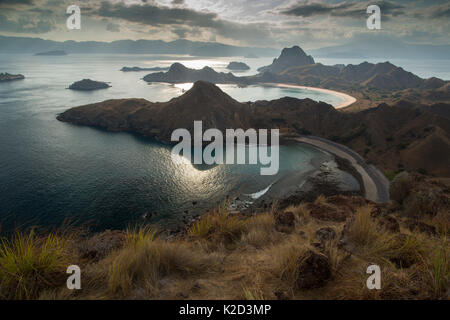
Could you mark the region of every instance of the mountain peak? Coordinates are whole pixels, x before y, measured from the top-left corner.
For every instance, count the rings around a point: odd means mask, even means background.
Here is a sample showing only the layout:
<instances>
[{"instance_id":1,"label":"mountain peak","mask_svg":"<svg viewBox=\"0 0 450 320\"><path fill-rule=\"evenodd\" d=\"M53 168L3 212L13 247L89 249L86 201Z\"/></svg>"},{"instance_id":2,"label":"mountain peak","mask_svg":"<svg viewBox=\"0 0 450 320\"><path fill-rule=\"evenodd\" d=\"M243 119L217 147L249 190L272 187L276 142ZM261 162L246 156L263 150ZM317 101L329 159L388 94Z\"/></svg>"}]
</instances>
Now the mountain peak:
<instances>
[{"instance_id":1,"label":"mountain peak","mask_svg":"<svg viewBox=\"0 0 450 320\"><path fill-rule=\"evenodd\" d=\"M284 48L281 53L279 57L273 61L272 65L262 68L261 71L267 71L273 73L280 73L291 67L295 67L315 64L314 59L306 54L299 46L294 46L290 48Z\"/></svg>"},{"instance_id":2,"label":"mountain peak","mask_svg":"<svg viewBox=\"0 0 450 320\"><path fill-rule=\"evenodd\" d=\"M305 52L298 46L297 45L290 48L284 48L281 53L280 58L284 57L295 56L306 56Z\"/></svg>"}]
</instances>

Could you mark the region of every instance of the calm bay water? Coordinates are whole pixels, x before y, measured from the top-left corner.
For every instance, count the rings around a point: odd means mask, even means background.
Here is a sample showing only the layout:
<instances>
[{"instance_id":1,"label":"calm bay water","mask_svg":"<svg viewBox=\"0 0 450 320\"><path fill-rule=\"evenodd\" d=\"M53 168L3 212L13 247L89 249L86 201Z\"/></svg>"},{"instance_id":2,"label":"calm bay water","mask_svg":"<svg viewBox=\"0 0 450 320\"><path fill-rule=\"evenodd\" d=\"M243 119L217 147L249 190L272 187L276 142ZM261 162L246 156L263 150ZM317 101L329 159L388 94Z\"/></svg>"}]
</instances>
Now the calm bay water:
<instances>
[{"instance_id":1,"label":"calm bay water","mask_svg":"<svg viewBox=\"0 0 450 320\"><path fill-rule=\"evenodd\" d=\"M166 101L181 94L190 85L147 84L141 79L147 72L125 73L118 71L124 66L165 66L178 61L190 67L200 68L207 64L221 72L230 60L205 59L197 60L186 57L140 55L72 55L61 57L37 57L29 55L0 55L0 72L21 73L27 76L25 80L0 84L0 224L4 232L19 226L37 225L47 227L58 226L65 220L87 224L96 230L119 228L140 220L143 214L150 212L158 212L153 221L169 225L177 221L186 209L191 213L204 211L219 203L228 195L259 192L279 178L293 171L307 172L313 168L309 161L313 159L324 162L332 159L329 155L310 147L302 145L282 146L280 150L280 173L275 176L259 176L259 165L194 166L189 163L174 164L171 160L169 148L152 140L125 133L110 133L86 127L79 127L57 121L55 116L71 107L116 98L144 98L151 101ZM268 100L288 96L303 98L307 97L335 104L341 101L339 97L313 91L282 88L254 86L239 88L233 85L222 85L222 89L239 101ZM84 78L111 82L112 88L91 92L81 92L65 90L70 84ZM263 59L247 59L253 69L245 74L255 73L256 68L271 62ZM199 202L194 208L192 201Z\"/></svg>"}]
</instances>

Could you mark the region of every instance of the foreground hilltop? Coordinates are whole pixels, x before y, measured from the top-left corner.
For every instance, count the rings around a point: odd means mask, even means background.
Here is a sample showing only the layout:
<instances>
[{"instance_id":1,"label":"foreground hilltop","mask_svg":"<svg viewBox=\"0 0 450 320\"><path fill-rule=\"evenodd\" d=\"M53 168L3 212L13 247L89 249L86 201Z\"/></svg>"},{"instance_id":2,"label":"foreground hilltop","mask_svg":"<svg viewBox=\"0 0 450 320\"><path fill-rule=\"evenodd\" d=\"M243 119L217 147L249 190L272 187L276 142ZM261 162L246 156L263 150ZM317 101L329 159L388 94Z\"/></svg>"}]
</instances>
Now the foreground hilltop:
<instances>
[{"instance_id":1,"label":"foreground hilltop","mask_svg":"<svg viewBox=\"0 0 450 320\"><path fill-rule=\"evenodd\" d=\"M405 169L450 177L447 160L450 156L450 119L447 111L450 105L440 104L425 106L404 102L391 105L381 104L376 108L356 113L341 113L328 104L307 99L284 98L270 101L259 101L252 103L239 103L213 84L198 80L191 89L181 96L164 103L153 103L143 99L129 99L111 100L70 109L58 116L58 120L83 125L93 126L112 131L126 131L154 137L169 144L171 133L177 128L187 128L192 134L194 120L203 120L203 129L216 128L223 130L230 128L279 128L284 137L295 137L301 135L310 135L319 136L348 146L384 170L395 171Z\"/></svg>"}]
</instances>

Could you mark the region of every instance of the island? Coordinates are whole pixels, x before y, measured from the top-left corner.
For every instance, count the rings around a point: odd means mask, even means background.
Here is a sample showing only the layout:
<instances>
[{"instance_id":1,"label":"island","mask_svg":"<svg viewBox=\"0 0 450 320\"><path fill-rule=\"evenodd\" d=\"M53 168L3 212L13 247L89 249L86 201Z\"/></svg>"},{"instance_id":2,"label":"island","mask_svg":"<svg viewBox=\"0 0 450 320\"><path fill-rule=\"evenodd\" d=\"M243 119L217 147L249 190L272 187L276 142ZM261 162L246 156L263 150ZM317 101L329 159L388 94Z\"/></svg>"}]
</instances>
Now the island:
<instances>
[{"instance_id":1,"label":"island","mask_svg":"<svg viewBox=\"0 0 450 320\"><path fill-rule=\"evenodd\" d=\"M236 101L214 84L203 81L197 81L192 88L182 95L167 102L152 102L142 99L116 99L73 108L66 111L56 118L61 121L96 127L115 132L120 131L133 132L141 135L155 138L162 142L171 144L171 135L174 130L180 128L186 128L192 133L194 120L203 119L203 130L214 128L221 130L241 128L248 129L280 128L281 138L293 139L306 135L321 137L330 141L344 145L362 155L371 163L386 171L396 171L402 168L421 169L431 174L440 175L450 175L450 169L446 160L450 155L450 146L448 136L450 103L433 104L425 108L422 104L403 101L391 104L381 103L378 107L353 113L342 112L327 103L304 99L286 97L274 100L243 103Z\"/></svg>"},{"instance_id":2,"label":"island","mask_svg":"<svg viewBox=\"0 0 450 320\"><path fill-rule=\"evenodd\" d=\"M43 52L39 53L36 53L35 56L64 56L68 54L65 51L61 50L54 50L52 51Z\"/></svg>"},{"instance_id":3,"label":"island","mask_svg":"<svg viewBox=\"0 0 450 320\"><path fill-rule=\"evenodd\" d=\"M165 71L169 70L169 67L153 67L149 68L133 67L128 67L124 66L120 71L125 72L131 72L148 71L158 72L161 71Z\"/></svg>"},{"instance_id":4,"label":"island","mask_svg":"<svg viewBox=\"0 0 450 320\"><path fill-rule=\"evenodd\" d=\"M173 63L167 72L162 72L152 73L145 76L143 80L147 82L156 82L179 83L193 82L201 80L217 84L218 83L239 83L243 78L236 77L231 73L221 73L217 72L210 67L206 66L200 70L188 68L183 65L179 63Z\"/></svg>"},{"instance_id":5,"label":"island","mask_svg":"<svg viewBox=\"0 0 450 320\"><path fill-rule=\"evenodd\" d=\"M243 71L250 70L250 67L246 64L242 62L239 62L233 61L228 64L227 69L235 71Z\"/></svg>"},{"instance_id":6,"label":"island","mask_svg":"<svg viewBox=\"0 0 450 320\"><path fill-rule=\"evenodd\" d=\"M88 79L83 79L83 80L75 82L71 85L70 84L69 89L74 90L87 91L91 91L95 90L104 89L111 87L108 83L105 82L95 81Z\"/></svg>"},{"instance_id":7,"label":"island","mask_svg":"<svg viewBox=\"0 0 450 320\"><path fill-rule=\"evenodd\" d=\"M0 73L0 82L6 82L10 81L26 79L25 78L22 74L13 75L15 74L4 73Z\"/></svg>"}]
</instances>

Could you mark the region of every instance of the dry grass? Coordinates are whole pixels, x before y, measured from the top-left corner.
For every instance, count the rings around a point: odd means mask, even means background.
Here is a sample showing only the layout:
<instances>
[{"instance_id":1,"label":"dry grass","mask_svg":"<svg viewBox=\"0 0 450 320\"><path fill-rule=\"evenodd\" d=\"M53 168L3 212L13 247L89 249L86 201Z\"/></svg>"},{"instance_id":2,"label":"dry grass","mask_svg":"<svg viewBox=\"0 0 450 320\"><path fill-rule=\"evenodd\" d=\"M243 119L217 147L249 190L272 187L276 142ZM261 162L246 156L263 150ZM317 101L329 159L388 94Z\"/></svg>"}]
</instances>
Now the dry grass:
<instances>
[{"instance_id":1,"label":"dry grass","mask_svg":"<svg viewBox=\"0 0 450 320\"><path fill-rule=\"evenodd\" d=\"M68 265L67 239L61 237L55 234L51 234L46 237L37 237L32 230L28 233L16 233L10 240L2 239L0 246L0 297L8 299L32 299L36 298L41 290L59 285L58 281L65 272Z\"/></svg>"},{"instance_id":2,"label":"dry grass","mask_svg":"<svg viewBox=\"0 0 450 320\"><path fill-rule=\"evenodd\" d=\"M116 297L127 297L134 289L139 288L145 291L147 296L154 296L158 292L157 287L158 281L167 276L176 276L185 277L202 272L206 272L217 264L217 255L207 253L200 247L182 241L170 242L152 239L151 241L142 242L138 247L134 246L129 246L123 249L115 256L111 258L108 281L108 289L111 294Z\"/></svg>"},{"instance_id":3,"label":"dry grass","mask_svg":"<svg viewBox=\"0 0 450 320\"><path fill-rule=\"evenodd\" d=\"M413 233L402 227L403 235L391 233L381 227L377 219L372 217L370 206L362 207L345 223L319 221L311 218L305 204L285 209L295 214L295 228L287 233L277 232L273 211L248 217L229 215L223 207L205 216L186 230L186 235L169 240L161 238L151 228L138 228L127 230L125 245L99 261L92 261L83 266L82 291L70 291L65 288L67 257L67 242L53 235L41 240L33 235L19 235L2 243L0 254L1 295L6 298L79 299L240 299L257 300L282 298L297 299L395 299L446 298L449 282L449 244L447 238L448 215L437 215L428 222L436 226L444 225L434 237ZM324 287L312 290L298 289L299 266L310 250L320 253L328 259L331 270L331 278ZM382 290L367 290L367 266L374 263L380 265L382 272ZM316 230L325 227L332 227L337 233L334 239L320 242L316 237ZM342 236L351 248L351 253L338 245ZM41 281L51 275L55 279L62 276L58 283ZM326 197L318 197L317 203L326 204Z\"/></svg>"}]
</instances>

